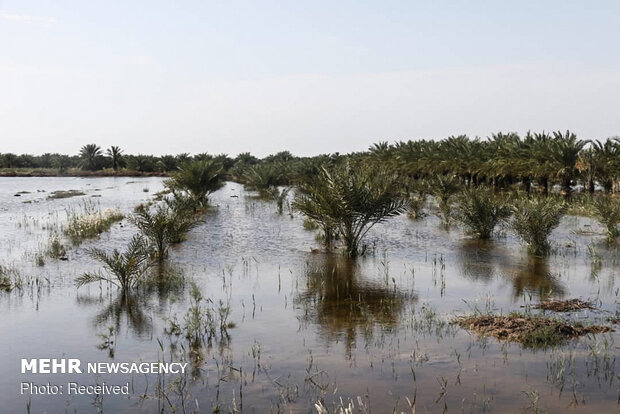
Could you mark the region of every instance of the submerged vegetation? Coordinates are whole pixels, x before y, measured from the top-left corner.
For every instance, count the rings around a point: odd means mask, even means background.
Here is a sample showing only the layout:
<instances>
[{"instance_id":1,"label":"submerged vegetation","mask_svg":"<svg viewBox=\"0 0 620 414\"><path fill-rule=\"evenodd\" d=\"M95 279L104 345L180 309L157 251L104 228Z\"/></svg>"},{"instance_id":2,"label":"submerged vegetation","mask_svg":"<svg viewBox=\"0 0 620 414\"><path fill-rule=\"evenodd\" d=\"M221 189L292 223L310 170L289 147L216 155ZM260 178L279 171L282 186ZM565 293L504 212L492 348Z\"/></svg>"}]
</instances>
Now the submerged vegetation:
<instances>
[{"instance_id":1,"label":"submerged vegetation","mask_svg":"<svg viewBox=\"0 0 620 414\"><path fill-rule=\"evenodd\" d=\"M337 356L343 350L348 367L363 367L383 385L389 382L402 397L393 402L393 411L443 411L458 398L459 408L486 412L506 395L482 383L469 401L471 386L460 387L466 376L488 379L497 367L485 364L485 355L519 358L524 354L539 362L541 357L523 348L552 348L553 358L561 351L573 370L585 364L588 378L573 389L584 394L590 382L605 377L595 395L608 404L617 382L613 335L597 335L613 329L596 323L617 323L618 292L608 289L614 282L615 246L601 246L590 240L602 233L590 220L570 218L562 222L577 226L550 235L571 207L605 224L609 242L618 237L615 197L573 195L583 183L586 192L600 189L611 192L617 186L615 157L569 133L532 135L498 134L486 142L457 136L440 142L413 142L378 145L363 153L300 158L286 152L259 159L246 153L233 159L205 154L156 157L124 155L121 149L84 148L81 168L92 172L101 168L169 171L166 190L159 192L157 180L134 183L135 202L140 203L110 238L111 244L136 232L124 249L88 249L102 269L84 273L74 281L79 287L98 282L103 284L94 303L110 302L96 316L100 349L107 350L110 358L133 349L125 345L128 334L142 337L141 344L156 340L164 360L190 360L191 372L188 376L156 378L157 411L198 411L210 397L213 412L241 412L257 400L281 412L310 403L318 409L370 410L372 393L354 400L336 400L337 390L348 393L358 383L341 385ZM47 257L72 261L83 267L79 248L67 255L69 239L75 244L108 230L123 217L118 210L101 210L90 204L68 213L68 225L45 228L34 263ZM486 313L457 318L454 324L446 315L456 296L471 304L468 294L479 288L499 289L508 286L507 302L495 307L492 291L487 295ZM0 289L4 296L23 294L21 270L0 266ZM226 179L236 181L265 200L273 201L281 214L292 195L291 218L278 215L234 184L212 197ZM307 367L292 358L293 372L287 374L269 352L289 351L292 345L294 353L307 353ZM457 221L475 239L492 239L499 225L502 230L498 241L462 240L461 231L436 228L439 219L445 226ZM417 223L402 219L370 233L374 226L403 213L417 220L432 212L440 217ZM291 234L303 222L305 230L319 230L327 251L308 249L314 242L310 233ZM503 237L505 229L515 232L535 257L505 252L517 246L512 237ZM480 340L480 354L458 326L501 342ZM188 272L189 289L168 271L177 266ZM562 298L591 294L572 290L581 282L596 292L586 300ZM149 411L152 392L135 394ZM475 285L451 284L460 275L476 280ZM492 314L507 304L509 310L526 308L524 313ZM597 270L576 281L584 266L576 258ZM191 236L190 249L171 248ZM403 383L421 393L404 397ZM33 265L29 252L27 271L48 272ZM295 318L280 319L281 308L294 313ZM285 335L299 330L301 341L289 340ZM239 321L242 333L236 338L232 320ZM429 386L438 387L436 396L426 397ZM504 340L522 345L513 353ZM534 401L538 406L538 391L527 391ZM190 397L189 389L210 391ZM80 304L87 303L86 293L80 290ZM324 344L328 352L316 351L315 344ZM225 392L231 407L220 405ZM245 209L247 221L236 227ZM547 312L571 312L553 318ZM344 374L347 382L360 371ZM253 226L258 218L270 226ZM577 383L587 375L573 373ZM18 202L35 194L23 192ZM447 296L448 310L439 302ZM541 315L530 314L531 309L541 309ZM198 283L207 285L203 295ZM202 221L206 225L190 233Z\"/></svg>"},{"instance_id":2,"label":"submerged vegetation","mask_svg":"<svg viewBox=\"0 0 620 414\"><path fill-rule=\"evenodd\" d=\"M80 244L83 240L96 237L102 233L109 230L114 223L123 219L124 215L117 209L107 209L102 211L96 206L91 203L83 203L79 211L72 210L68 212L68 221L66 226L63 231L65 235L69 238L74 245Z\"/></svg>"},{"instance_id":3,"label":"submerged vegetation","mask_svg":"<svg viewBox=\"0 0 620 414\"><path fill-rule=\"evenodd\" d=\"M15 288L19 288L22 283L21 278L17 270L13 267L0 264L0 291L10 291Z\"/></svg>"}]
</instances>

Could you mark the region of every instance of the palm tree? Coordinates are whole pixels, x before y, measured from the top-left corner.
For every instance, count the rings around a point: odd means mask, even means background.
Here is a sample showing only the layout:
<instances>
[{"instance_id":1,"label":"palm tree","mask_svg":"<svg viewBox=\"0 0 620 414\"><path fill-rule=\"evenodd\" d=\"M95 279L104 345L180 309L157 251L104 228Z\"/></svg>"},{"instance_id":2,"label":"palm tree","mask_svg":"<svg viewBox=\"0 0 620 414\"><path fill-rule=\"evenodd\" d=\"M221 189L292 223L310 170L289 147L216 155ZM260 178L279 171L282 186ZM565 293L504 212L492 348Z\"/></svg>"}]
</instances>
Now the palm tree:
<instances>
[{"instance_id":1,"label":"palm tree","mask_svg":"<svg viewBox=\"0 0 620 414\"><path fill-rule=\"evenodd\" d=\"M606 192L613 192L614 188L614 183L620 169L620 138L617 137L613 138L609 138L603 143L596 141L591 141L591 148L594 152L594 163L596 167L595 174L598 181L602 185Z\"/></svg>"},{"instance_id":2,"label":"palm tree","mask_svg":"<svg viewBox=\"0 0 620 414\"><path fill-rule=\"evenodd\" d=\"M337 234L342 238L348 256L355 257L362 253L360 244L367 232L376 224L405 211L406 207L405 201L400 199L397 188L397 177L382 170L365 168L361 165L353 167L348 162L344 165L335 168L331 171L322 168L318 176L311 181L301 184L295 198L294 207L321 226L326 234L326 244L330 246L332 235Z\"/></svg>"},{"instance_id":3,"label":"palm tree","mask_svg":"<svg viewBox=\"0 0 620 414\"><path fill-rule=\"evenodd\" d=\"M467 229L468 233L479 239L490 239L497 224L509 217L512 211L505 198L494 195L491 189L485 188L473 188L465 191L460 198L460 203L457 209L456 217Z\"/></svg>"},{"instance_id":4,"label":"palm tree","mask_svg":"<svg viewBox=\"0 0 620 414\"><path fill-rule=\"evenodd\" d=\"M117 171L120 166L121 166L122 160L122 152L123 152L120 147L116 146L111 146L106 152L107 155L112 158L112 164L114 171Z\"/></svg>"},{"instance_id":5,"label":"palm tree","mask_svg":"<svg viewBox=\"0 0 620 414\"><path fill-rule=\"evenodd\" d=\"M554 133L554 137L551 142L549 154L553 171L556 176L561 180L562 190L566 197L570 196L571 190L571 182L578 174L577 164L579 160L580 153L588 141L578 140L576 135L567 130L565 135L558 131Z\"/></svg>"},{"instance_id":6,"label":"palm tree","mask_svg":"<svg viewBox=\"0 0 620 414\"><path fill-rule=\"evenodd\" d=\"M218 190L224 185L223 178L223 171L220 163L213 160L198 160L186 163L181 166L178 171L174 173L170 179L165 182L165 185L172 190L183 191L189 193L196 203L202 206L208 204L208 196L213 192Z\"/></svg>"},{"instance_id":7,"label":"palm tree","mask_svg":"<svg viewBox=\"0 0 620 414\"><path fill-rule=\"evenodd\" d=\"M532 254L539 256L543 256L547 255L550 249L548 238L552 231L559 225L567 207L565 203L556 201L553 197L533 199L526 199L522 200L515 205L513 209L514 214L511 223L511 227L517 234L528 246L528 251Z\"/></svg>"},{"instance_id":8,"label":"palm tree","mask_svg":"<svg viewBox=\"0 0 620 414\"><path fill-rule=\"evenodd\" d=\"M130 218L131 222L139 229L141 233L146 239L150 248L158 262L161 263L166 259L170 244L176 243L183 240L187 232L197 225L199 221L181 204L175 204L171 199L167 199L165 204L157 206L152 212L147 208L138 211ZM169 206L181 205L183 207L176 210Z\"/></svg>"},{"instance_id":9,"label":"palm tree","mask_svg":"<svg viewBox=\"0 0 620 414\"><path fill-rule=\"evenodd\" d=\"M97 272L85 273L76 279L76 283L78 287L91 283L99 281L106 281L115 285L125 291L138 285L149 266L149 251L145 240L139 235L135 235L124 252L120 252L116 249L110 254L98 248L94 248L90 250L91 256L104 264L105 273Z\"/></svg>"},{"instance_id":10,"label":"palm tree","mask_svg":"<svg viewBox=\"0 0 620 414\"><path fill-rule=\"evenodd\" d=\"M283 206L291 187L279 188L287 184L286 172L287 168L284 163L262 163L248 168L243 174L243 179L247 188L251 190L256 190L262 198L276 201L279 215L283 213Z\"/></svg>"},{"instance_id":11,"label":"palm tree","mask_svg":"<svg viewBox=\"0 0 620 414\"><path fill-rule=\"evenodd\" d=\"M84 170L94 171L100 169L101 164L102 152L101 148L95 144L87 144L82 147L80 151L80 156L82 159L81 165Z\"/></svg>"},{"instance_id":12,"label":"palm tree","mask_svg":"<svg viewBox=\"0 0 620 414\"><path fill-rule=\"evenodd\" d=\"M452 176L444 175L434 176L429 182L428 187L429 191L437 200L442 222L446 227L450 225L451 219L451 204L453 196L459 192L461 188L459 181Z\"/></svg>"}]
</instances>

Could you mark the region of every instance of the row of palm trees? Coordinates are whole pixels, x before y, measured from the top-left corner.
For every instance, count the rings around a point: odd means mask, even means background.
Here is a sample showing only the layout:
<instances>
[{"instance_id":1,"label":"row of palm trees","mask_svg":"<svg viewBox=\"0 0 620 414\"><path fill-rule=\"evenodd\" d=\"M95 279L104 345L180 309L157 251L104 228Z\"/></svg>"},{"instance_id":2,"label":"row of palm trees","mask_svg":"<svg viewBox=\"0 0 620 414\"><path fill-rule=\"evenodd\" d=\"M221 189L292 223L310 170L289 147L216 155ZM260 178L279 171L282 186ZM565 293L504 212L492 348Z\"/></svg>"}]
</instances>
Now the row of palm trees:
<instances>
[{"instance_id":1,"label":"row of palm trees","mask_svg":"<svg viewBox=\"0 0 620 414\"><path fill-rule=\"evenodd\" d=\"M471 138L464 135L454 136L441 140L400 141L392 144L380 142L371 146L368 151L348 154L325 154L312 157L297 157L286 150L260 159L247 152L232 158L224 154L214 155L205 153L192 155L185 153L174 155L153 156L149 155L126 155L118 145L104 150L96 144L83 145L77 158L55 154L44 154L40 156L0 154L0 167L12 168L17 167L54 167L62 169L77 167L91 171L109 168L116 170L124 168L141 172L173 172L188 162L196 160L214 160L218 162L229 179L245 182L252 177L251 169L272 168L279 170L278 181L285 185L301 182L307 177L317 174L322 166L337 164L346 159L372 163L393 171L403 177L422 178L440 175L456 176L466 185L488 184L497 187L505 187L519 183L527 193L535 188L546 195L556 183L565 195L570 195L575 185L581 183L586 191L593 193L597 183L607 192L615 191L620 172L620 138L616 137L601 141L580 139L571 131L528 133L522 137L515 133L497 133L487 139Z\"/></svg>"},{"instance_id":2,"label":"row of palm trees","mask_svg":"<svg viewBox=\"0 0 620 414\"><path fill-rule=\"evenodd\" d=\"M620 138L610 138L603 142L578 139L574 133L567 131L563 133L558 131L553 133L527 133L523 138L515 133L494 133L489 140L471 139L463 135L449 138L439 141L428 140L399 142L392 144L381 142L370 147L368 155L370 160L396 170L405 175L420 177L450 174L458 177L467 185L486 183L499 187L517 183L522 184L525 191L529 193L534 183L544 194L548 193L552 184L559 184L562 192L567 195L571 193L571 187L580 180L587 191L594 192L596 181L608 192L615 190L614 185L620 173Z\"/></svg>"}]
</instances>

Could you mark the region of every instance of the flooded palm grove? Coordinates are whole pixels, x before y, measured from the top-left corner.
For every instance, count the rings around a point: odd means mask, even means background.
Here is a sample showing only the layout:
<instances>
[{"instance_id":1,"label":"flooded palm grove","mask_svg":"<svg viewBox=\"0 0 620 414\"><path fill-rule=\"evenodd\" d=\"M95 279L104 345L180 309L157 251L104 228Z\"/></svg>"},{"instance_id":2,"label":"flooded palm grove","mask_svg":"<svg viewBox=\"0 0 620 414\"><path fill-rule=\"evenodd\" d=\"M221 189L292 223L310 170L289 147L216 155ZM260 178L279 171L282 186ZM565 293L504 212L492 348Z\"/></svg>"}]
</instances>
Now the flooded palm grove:
<instances>
[{"instance_id":1,"label":"flooded palm grove","mask_svg":"<svg viewBox=\"0 0 620 414\"><path fill-rule=\"evenodd\" d=\"M319 230L305 223L303 215L291 208L292 190L279 213L277 205L231 181L209 196L211 206L182 242L172 244L166 260L148 267L149 281L125 290L100 277L105 266L92 249L111 255L114 249L123 251L137 231L134 213L157 199L164 186L162 177L49 178L0 178L0 313L0 412L58 413L89 412L127 413L176 412L419 412L517 412L617 412L620 400L618 316L619 312L618 246L605 240L605 230L596 220L567 214L550 236L551 250L547 258L530 255L512 231L503 227L492 241L473 240L457 225L441 226L434 201L427 204L425 217L415 221L403 213L373 227L364 238L363 255L350 260L336 250L327 253L318 239ZM457 321L465 315L509 315L515 312L604 327L545 347L507 340L509 333L485 335ZM127 372L37 373L23 369L22 359L78 359L84 368L89 363L122 363L174 367L177 372L157 372L157 368ZM572 299L589 304L562 312L537 307L542 302ZM83 231L97 221L94 237ZM119 393L105 392L112 386L126 387ZM85 273L92 279L75 284Z\"/></svg>"}]
</instances>

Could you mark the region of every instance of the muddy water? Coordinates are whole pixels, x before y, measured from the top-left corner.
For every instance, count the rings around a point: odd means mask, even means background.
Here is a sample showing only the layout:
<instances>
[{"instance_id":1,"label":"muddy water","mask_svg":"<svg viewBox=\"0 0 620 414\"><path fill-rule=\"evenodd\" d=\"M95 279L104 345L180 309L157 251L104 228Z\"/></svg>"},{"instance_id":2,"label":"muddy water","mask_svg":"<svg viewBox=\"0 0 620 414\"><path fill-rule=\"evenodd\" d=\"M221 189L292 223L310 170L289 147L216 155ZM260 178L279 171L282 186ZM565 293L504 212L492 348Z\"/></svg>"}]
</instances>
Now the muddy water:
<instances>
[{"instance_id":1,"label":"muddy water","mask_svg":"<svg viewBox=\"0 0 620 414\"><path fill-rule=\"evenodd\" d=\"M26 282L21 290L0 293L0 412L168 412L174 405L178 411L314 412L317 401L330 409L339 404L368 405L373 412L411 411L414 403L418 412L504 412L543 411L617 412L620 387L617 332L583 338L554 349L533 350L478 337L448 323L454 316L475 310L501 312L521 311L543 298L581 298L595 301L601 311L576 311L561 317L603 323L618 307L617 246L607 246L595 221L567 216L553 235L554 253L547 259L532 259L508 230L491 243L470 241L457 227L445 231L433 215L416 222L400 216L372 230L367 241L370 254L354 262L315 250L319 245L312 231L304 230L298 214L277 215L275 205L258 200L232 182L212 196L213 209L185 242L172 248L164 274L173 275L170 283L153 283L124 296L108 284L95 284L77 289L72 281L83 272L101 268L88 254L89 247L121 248L136 231L125 219L99 238L68 249L67 262L47 258L41 267L33 257L45 247L51 232L66 221L67 213L88 202L101 209L116 207L127 213L163 188L160 178L1 178L0 187L0 263L19 273ZM189 361L187 377L133 374L20 374L20 358L78 358L84 362ZM232 310L228 320L236 325L198 349L191 349L185 337L170 334L171 320L181 324L190 305L189 286L192 279L216 309L220 300ZM20 382L65 384L71 380L84 384L131 384L129 396L20 395ZM52 190L83 190L85 196L47 200ZM112 345L104 346L111 326L115 333Z\"/></svg>"}]
</instances>

